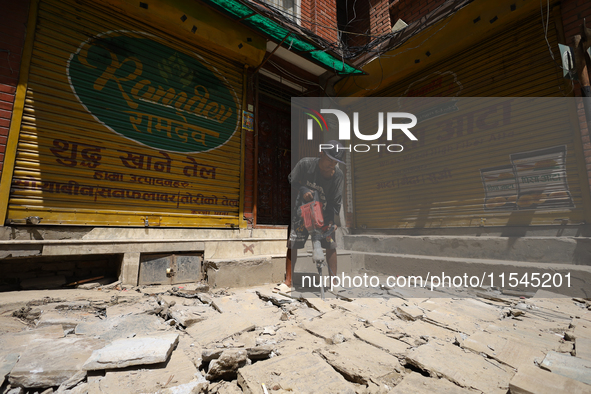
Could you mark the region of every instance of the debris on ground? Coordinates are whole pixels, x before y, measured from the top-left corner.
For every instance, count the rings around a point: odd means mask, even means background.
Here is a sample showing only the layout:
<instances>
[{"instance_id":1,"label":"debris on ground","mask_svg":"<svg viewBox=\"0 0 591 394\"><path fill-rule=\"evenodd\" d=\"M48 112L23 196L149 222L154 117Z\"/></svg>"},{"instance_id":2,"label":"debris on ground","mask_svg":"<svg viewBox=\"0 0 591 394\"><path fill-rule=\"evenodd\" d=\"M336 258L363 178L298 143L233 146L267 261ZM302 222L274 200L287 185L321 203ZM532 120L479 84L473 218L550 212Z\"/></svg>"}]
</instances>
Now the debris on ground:
<instances>
[{"instance_id":1,"label":"debris on ground","mask_svg":"<svg viewBox=\"0 0 591 394\"><path fill-rule=\"evenodd\" d=\"M47 291L0 293L0 393L121 394L183 394L208 393L215 394L264 393L263 387L271 394L318 393L386 394L409 393L535 393L591 393L591 301L584 299L563 298L541 291L528 298L491 289L478 291L440 290L435 294L425 289L392 289L385 286L360 291L340 289L337 297L322 299L312 293L287 295L272 292L274 285L212 291L206 285L125 287L119 282L90 281L74 289Z\"/></svg>"}]
</instances>

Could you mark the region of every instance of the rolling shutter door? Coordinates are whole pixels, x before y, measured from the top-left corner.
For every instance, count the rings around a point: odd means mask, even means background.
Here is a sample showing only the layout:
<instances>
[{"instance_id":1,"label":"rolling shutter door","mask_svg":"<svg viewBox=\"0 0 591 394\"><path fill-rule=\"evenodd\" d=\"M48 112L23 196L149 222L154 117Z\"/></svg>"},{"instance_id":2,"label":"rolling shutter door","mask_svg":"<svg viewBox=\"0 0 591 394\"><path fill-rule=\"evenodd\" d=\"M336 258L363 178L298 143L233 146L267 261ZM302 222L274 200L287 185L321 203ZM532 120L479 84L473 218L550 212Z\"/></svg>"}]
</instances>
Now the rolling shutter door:
<instances>
[{"instance_id":1,"label":"rolling shutter door","mask_svg":"<svg viewBox=\"0 0 591 394\"><path fill-rule=\"evenodd\" d=\"M571 223L577 224L584 220L583 196L586 179L581 173L581 160L577 153L578 124L573 114L576 107L573 97L563 97L569 94L561 72L551 57L540 19L539 15L516 23L513 27L422 72L376 93L376 97L448 97L447 103L442 99L436 103L457 106L457 111L428 121L414 129L419 141L411 142L402 135L396 140L379 142L403 144L405 151L394 154L354 154L354 179L356 226L371 228L401 228L546 225ZM553 23L548 28L548 42L554 52L558 48ZM543 97L534 101L510 96Z\"/></svg>"},{"instance_id":2,"label":"rolling shutter door","mask_svg":"<svg viewBox=\"0 0 591 394\"><path fill-rule=\"evenodd\" d=\"M9 203L8 222L18 224L31 215L42 217L41 224L221 227L239 225L241 131L240 122L243 75L242 67L189 44L189 37L171 37L113 11L75 1L40 1L26 101Z\"/></svg>"}]
</instances>

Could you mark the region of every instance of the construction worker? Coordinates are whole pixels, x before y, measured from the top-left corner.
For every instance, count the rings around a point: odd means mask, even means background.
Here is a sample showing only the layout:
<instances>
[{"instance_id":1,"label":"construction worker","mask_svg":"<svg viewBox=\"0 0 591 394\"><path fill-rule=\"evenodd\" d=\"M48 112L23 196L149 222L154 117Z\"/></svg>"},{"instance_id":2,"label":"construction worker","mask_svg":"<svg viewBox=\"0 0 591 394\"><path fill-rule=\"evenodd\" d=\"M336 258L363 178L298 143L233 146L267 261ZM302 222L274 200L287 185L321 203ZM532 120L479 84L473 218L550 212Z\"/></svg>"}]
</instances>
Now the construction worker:
<instances>
[{"instance_id":1,"label":"construction worker","mask_svg":"<svg viewBox=\"0 0 591 394\"><path fill-rule=\"evenodd\" d=\"M338 167L338 163L344 164L344 148L340 142L333 140L324 145L319 157L313 158L302 158L296 165L288 177L293 192L292 196L298 193L293 205L291 222L288 231L288 247L286 259L286 271L285 282L276 287L275 291L290 292L292 285L292 273L297 260L297 249L303 248L309 236L308 232L304 225L303 220L297 213L297 209L302 205L314 199L314 192L318 192L318 199L322 204L322 211L325 224L336 227L333 220L340 212L342 196L343 174ZM336 243L333 234L321 240L321 245L326 251L326 258L331 272L336 275L337 263ZM333 147L327 149L328 145Z\"/></svg>"}]
</instances>

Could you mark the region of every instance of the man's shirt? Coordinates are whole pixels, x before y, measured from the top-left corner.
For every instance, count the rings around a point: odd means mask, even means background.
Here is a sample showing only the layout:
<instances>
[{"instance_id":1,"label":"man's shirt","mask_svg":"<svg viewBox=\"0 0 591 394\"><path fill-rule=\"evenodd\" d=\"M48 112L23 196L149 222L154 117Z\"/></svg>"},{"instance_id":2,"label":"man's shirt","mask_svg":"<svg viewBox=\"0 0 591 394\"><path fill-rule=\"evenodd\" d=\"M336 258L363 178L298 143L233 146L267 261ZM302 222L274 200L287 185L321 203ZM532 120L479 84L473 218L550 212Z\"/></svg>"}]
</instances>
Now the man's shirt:
<instances>
[{"instance_id":1,"label":"man's shirt","mask_svg":"<svg viewBox=\"0 0 591 394\"><path fill-rule=\"evenodd\" d=\"M334 217L339 214L342 200L342 187L344 176L342 172L337 166L334 174L331 178L327 179L323 177L318 166L319 158L302 158L296 165L288 177L289 181L294 192L298 192L295 205L296 209L305 203L302 198L301 187L305 187L313 193L317 190L319 197L319 201L322 202L324 221L326 225L329 222L334 222Z\"/></svg>"}]
</instances>

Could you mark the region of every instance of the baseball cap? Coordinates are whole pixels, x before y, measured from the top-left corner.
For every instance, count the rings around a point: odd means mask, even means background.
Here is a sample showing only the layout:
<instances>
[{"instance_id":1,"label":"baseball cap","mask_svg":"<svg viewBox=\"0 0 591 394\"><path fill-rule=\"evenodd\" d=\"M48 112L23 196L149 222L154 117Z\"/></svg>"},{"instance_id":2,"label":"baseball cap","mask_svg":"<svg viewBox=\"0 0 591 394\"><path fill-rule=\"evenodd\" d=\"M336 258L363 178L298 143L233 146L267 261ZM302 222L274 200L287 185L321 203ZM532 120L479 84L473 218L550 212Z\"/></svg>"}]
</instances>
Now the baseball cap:
<instances>
[{"instance_id":1,"label":"baseball cap","mask_svg":"<svg viewBox=\"0 0 591 394\"><path fill-rule=\"evenodd\" d=\"M345 150L343 144L336 140L331 140L326 143L328 145L332 145L332 147L328 149L323 149L322 151L330 158L340 163L345 164L344 160L345 154Z\"/></svg>"}]
</instances>

